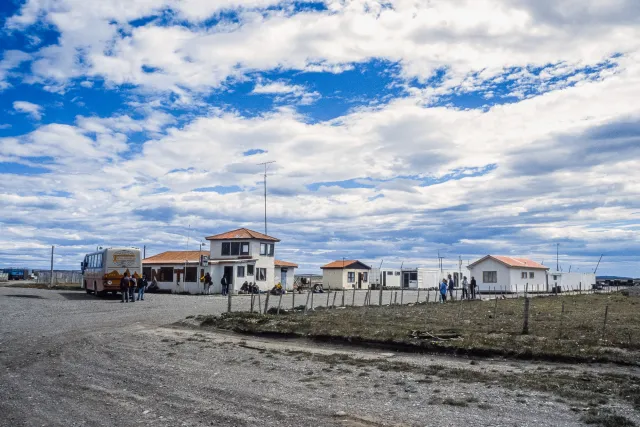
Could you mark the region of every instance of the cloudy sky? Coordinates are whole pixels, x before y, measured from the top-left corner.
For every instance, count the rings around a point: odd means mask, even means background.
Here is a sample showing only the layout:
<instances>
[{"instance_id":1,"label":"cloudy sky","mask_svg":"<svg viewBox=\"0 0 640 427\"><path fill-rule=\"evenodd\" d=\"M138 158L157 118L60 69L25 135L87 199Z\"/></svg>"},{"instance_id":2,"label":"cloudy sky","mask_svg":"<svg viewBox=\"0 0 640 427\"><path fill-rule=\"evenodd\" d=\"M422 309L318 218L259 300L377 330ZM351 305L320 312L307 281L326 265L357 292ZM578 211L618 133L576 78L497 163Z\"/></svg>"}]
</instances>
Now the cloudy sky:
<instances>
[{"instance_id":1,"label":"cloudy sky","mask_svg":"<svg viewBox=\"0 0 640 427\"><path fill-rule=\"evenodd\" d=\"M389 266L435 266L438 251L447 265L490 253L525 256L555 266L556 243L560 244L560 262L565 270L592 271L601 253L605 255L598 274L640 274L640 3L635 0L115 0L8 0L0 2L0 264L47 268L50 246L56 245L56 267L76 267L85 253L98 245L147 245L147 254L198 247L204 236L243 226L263 231L262 162L275 161L269 168L269 233L282 239L276 257L299 263L304 271L316 271L323 262L344 257Z\"/></svg>"}]
</instances>

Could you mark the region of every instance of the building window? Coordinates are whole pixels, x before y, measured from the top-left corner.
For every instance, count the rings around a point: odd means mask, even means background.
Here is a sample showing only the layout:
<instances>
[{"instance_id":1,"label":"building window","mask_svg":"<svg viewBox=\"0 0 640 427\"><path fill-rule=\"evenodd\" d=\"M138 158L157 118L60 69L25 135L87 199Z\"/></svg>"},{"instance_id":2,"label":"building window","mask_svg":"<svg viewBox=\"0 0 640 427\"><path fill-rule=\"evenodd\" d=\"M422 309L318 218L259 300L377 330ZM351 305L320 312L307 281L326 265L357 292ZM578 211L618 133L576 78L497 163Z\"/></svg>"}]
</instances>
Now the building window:
<instances>
[{"instance_id":1,"label":"building window","mask_svg":"<svg viewBox=\"0 0 640 427\"><path fill-rule=\"evenodd\" d=\"M245 267L243 266L238 266L237 269L237 277L245 277Z\"/></svg>"},{"instance_id":2,"label":"building window","mask_svg":"<svg viewBox=\"0 0 640 427\"><path fill-rule=\"evenodd\" d=\"M521 274L521 278L524 279L528 278L527 277L527 272L522 272Z\"/></svg>"},{"instance_id":3,"label":"building window","mask_svg":"<svg viewBox=\"0 0 640 427\"><path fill-rule=\"evenodd\" d=\"M151 281L152 279L152 268L150 267L143 267L143 275L145 275L148 280Z\"/></svg>"},{"instance_id":4,"label":"building window","mask_svg":"<svg viewBox=\"0 0 640 427\"><path fill-rule=\"evenodd\" d=\"M389 275L389 276L394 274L393 271L387 271L386 274Z\"/></svg>"},{"instance_id":5,"label":"building window","mask_svg":"<svg viewBox=\"0 0 640 427\"><path fill-rule=\"evenodd\" d=\"M553 280L558 280L558 276L557 275L553 275Z\"/></svg>"},{"instance_id":6,"label":"building window","mask_svg":"<svg viewBox=\"0 0 640 427\"><path fill-rule=\"evenodd\" d=\"M497 283L497 271L483 271L483 283Z\"/></svg>"},{"instance_id":7,"label":"building window","mask_svg":"<svg viewBox=\"0 0 640 427\"><path fill-rule=\"evenodd\" d=\"M230 253L232 256L236 256L240 255L240 243L238 242L231 242L230 247Z\"/></svg>"},{"instance_id":8,"label":"building window","mask_svg":"<svg viewBox=\"0 0 640 427\"><path fill-rule=\"evenodd\" d=\"M368 272L364 272L362 278L363 276L363 282L368 282Z\"/></svg>"},{"instance_id":9,"label":"building window","mask_svg":"<svg viewBox=\"0 0 640 427\"><path fill-rule=\"evenodd\" d=\"M185 275L184 282L197 282L197 267L188 267L187 266Z\"/></svg>"},{"instance_id":10,"label":"building window","mask_svg":"<svg viewBox=\"0 0 640 427\"><path fill-rule=\"evenodd\" d=\"M273 256L274 254L274 244L270 244L262 243L260 245L260 255L267 256Z\"/></svg>"},{"instance_id":11,"label":"building window","mask_svg":"<svg viewBox=\"0 0 640 427\"><path fill-rule=\"evenodd\" d=\"M530 279L534 278L534 272L529 272L529 277Z\"/></svg>"},{"instance_id":12,"label":"building window","mask_svg":"<svg viewBox=\"0 0 640 427\"><path fill-rule=\"evenodd\" d=\"M395 276L400 276L401 274L401 272L397 271L396 273L395 271Z\"/></svg>"},{"instance_id":13,"label":"building window","mask_svg":"<svg viewBox=\"0 0 640 427\"><path fill-rule=\"evenodd\" d=\"M355 281L355 272L348 272L348 283L354 283Z\"/></svg>"},{"instance_id":14,"label":"building window","mask_svg":"<svg viewBox=\"0 0 640 427\"><path fill-rule=\"evenodd\" d=\"M223 256L227 256L231 254L230 246L230 242L223 242L222 244L221 255Z\"/></svg>"},{"instance_id":15,"label":"building window","mask_svg":"<svg viewBox=\"0 0 640 427\"><path fill-rule=\"evenodd\" d=\"M410 272L410 280L413 281L417 281L417 272Z\"/></svg>"},{"instance_id":16,"label":"building window","mask_svg":"<svg viewBox=\"0 0 640 427\"><path fill-rule=\"evenodd\" d=\"M256 271L256 281L266 281L266 268L257 268Z\"/></svg>"},{"instance_id":17,"label":"building window","mask_svg":"<svg viewBox=\"0 0 640 427\"><path fill-rule=\"evenodd\" d=\"M241 248L240 255L249 255L250 253L250 244L248 243L243 243L245 242L241 243Z\"/></svg>"},{"instance_id":18,"label":"building window","mask_svg":"<svg viewBox=\"0 0 640 427\"><path fill-rule=\"evenodd\" d=\"M163 282L173 282L173 267L163 267L159 268L158 281Z\"/></svg>"},{"instance_id":19,"label":"building window","mask_svg":"<svg viewBox=\"0 0 640 427\"><path fill-rule=\"evenodd\" d=\"M253 276L254 274L254 265L247 265L247 276Z\"/></svg>"}]
</instances>

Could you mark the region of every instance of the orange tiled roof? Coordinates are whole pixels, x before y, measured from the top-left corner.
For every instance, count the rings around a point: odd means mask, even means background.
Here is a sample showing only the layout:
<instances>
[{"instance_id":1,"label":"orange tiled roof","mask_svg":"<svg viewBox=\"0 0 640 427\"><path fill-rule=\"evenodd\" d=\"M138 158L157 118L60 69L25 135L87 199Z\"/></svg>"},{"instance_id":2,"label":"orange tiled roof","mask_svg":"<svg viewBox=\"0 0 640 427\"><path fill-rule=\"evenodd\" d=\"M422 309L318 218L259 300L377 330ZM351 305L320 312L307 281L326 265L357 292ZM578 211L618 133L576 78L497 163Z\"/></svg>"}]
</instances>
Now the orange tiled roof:
<instances>
[{"instance_id":1,"label":"orange tiled roof","mask_svg":"<svg viewBox=\"0 0 640 427\"><path fill-rule=\"evenodd\" d=\"M287 267L298 268L298 265L294 263L284 261L280 260L276 260L275 259L274 264L276 267Z\"/></svg>"},{"instance_id":2,"label":"orange tiled roof","mask_svg":"<svg viewBox=\"0 0 640 427\"><path fill-rule=\"evenodd\" d=\"M276 238L245 228L240 228L235 230L207 237L206 236L206 240L222 240L245 239L255 239L271 241L275 242L279 242L280 240Z\"/></svg>"},{"instance_id":3,"label":"orange tiled roof","mask_svg":"<svg viewBox=\"0 0 640 427\"><path fill-rule=\"evenodd\" d=\"M524 258L520 258L505 256L500 256L488 255L473 263L469 266L473 266L489 258L491 258L508 266L509 267L523 268L532 269L541 269L548 270L549 268L541 264L529 259Z\"/></svg>"},{"instance_id":4,"label":"orange tiled roof","mask_svg":"<svg viewBox=\"0 0 640 427\"><path fill-rule=\"evenodd\" d=\"M143 264L184 264L185 262L190 263L196 263L200 261L200 255L209 256L209 251L167 251L141 260Z\"/></svg>"},{"instance_id":5,"label":"orange tiled roof","mask_svg":"<svg viewBox=\"0 0 640 427\"><path fill-rule=\"evenodd\" d=\"M321 269L338 269L347 268L352 266L355 264L360 264L368 269L370 268L365 264L357 260L338 260L327 264L321 267Z\"/></svg>"}]
</instances>

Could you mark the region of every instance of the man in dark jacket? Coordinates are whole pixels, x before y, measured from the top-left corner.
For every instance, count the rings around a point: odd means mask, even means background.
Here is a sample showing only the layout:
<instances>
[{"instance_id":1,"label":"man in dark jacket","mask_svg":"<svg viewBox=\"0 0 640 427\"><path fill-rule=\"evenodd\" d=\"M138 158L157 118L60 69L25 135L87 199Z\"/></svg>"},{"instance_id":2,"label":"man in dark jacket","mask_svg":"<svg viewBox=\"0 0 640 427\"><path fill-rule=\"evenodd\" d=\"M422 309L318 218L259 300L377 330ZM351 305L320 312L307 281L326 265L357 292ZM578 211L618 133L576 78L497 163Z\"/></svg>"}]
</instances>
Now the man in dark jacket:
<instances>
[{"instance_id":1,"label":"man in dark jacket","mask_svg":"<svg viewBox=\"0 0 640 427\"><path fill-rule=\"evenodd\" d=\"M137 300L144 300L144 293L148 285L148 282L146 278L146 275L143 274L141 278L138 279L138 284L137 282L138 290L138 295Z\"/></svg>"},{"instance_id":2,"label":"man in dark jacket","mask_svg":"<svg viewBox=\"0 0 640 427\"><path fill-rule=\"evenodd\" d=\"M127 302L129 302L129 283L130 281L129 276L127 272L125 272L120 282L120 288L122 296L122 300L121 301L122 303Z\"/></svg>"},{"instance_id":3,"label":"man in dark jacket","mask_svg":"<svg viewBox=\"0 0 640 427\"><path fill-rule=\"evenodd\" d=\"M477 286L476 279L473 277L471 277L470 285L471 297L472 299L476 299L476 290Z\"/></svg>"},{"instance_id":4,"label":"man in dark jacket","mask_svg":"<svg viewBox=\"0 0 640 427\"><path fill-rule=\"evenodd\" d=\"M207 272L204 277L204 282L205 292L206 294L210 294L210 289L212 285L212 280L211 276L209 272Z\"/></svg>"},{"instance_id":5,"label":"man in dark jacket","mask_svg":"<svg viewBox=\"0 0 640 427\"><path fill-rule=\"evenodd\" d=\"M450 300L454 301L453 300L453 295L455 284L453 280L451 275L449 273L448 278L448 289L450 297Z\"/></svg>"},{"instance_id":6,"label":"man in dark jacket","mask_svg":"<svg viewBox=\"0 0 640 427\"><path fill-rule=\"evenodd\" d=\"M220 283L221 283L222 289L222 295L225 296L227 295L228 291L228 286L229 286L227 277L225 276L223 276Z\"/></svg>"}]
</instances>

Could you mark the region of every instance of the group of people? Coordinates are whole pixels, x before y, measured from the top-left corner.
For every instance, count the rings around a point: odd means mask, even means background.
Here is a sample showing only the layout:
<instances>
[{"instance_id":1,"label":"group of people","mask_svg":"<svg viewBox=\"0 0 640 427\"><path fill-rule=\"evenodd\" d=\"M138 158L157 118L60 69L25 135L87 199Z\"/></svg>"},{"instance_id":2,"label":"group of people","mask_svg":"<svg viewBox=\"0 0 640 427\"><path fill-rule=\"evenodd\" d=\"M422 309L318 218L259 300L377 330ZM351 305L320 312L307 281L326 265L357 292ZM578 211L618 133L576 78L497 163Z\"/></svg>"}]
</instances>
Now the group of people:
<instances>
[{"instance_id":1,"label":"group of people","mask_svg":"<svg viewBox=\"0 0 640 427\"><path fill-rule=\"evenodd\" d=\"M440 297L440 301L444 303L447 299L447 293L449 293L450 299L453 300L454 296L455 283L450 273L447 278L443 278L441 282L439 287ZM465 275L463 276L462 285L462 299L476 299L477 285L476 280L472 275L470 283Z\"/></svg>"},{"instance_id":2,"label":"group of people","mask_svg":"<svg viewBox=\"0 0 640 427\"><path fill-rule=\"evenodd\" d=\"M144 300L144 293L148 286L148 282L145 274L140 277L136 278L130 275L129 272L125 272L123 277L120 283L120 288L122 296L121 302L123 303L131 301L131 302L135 302L135 295L137 292L137 300L139 301Z\"/></svg>"}]
</instances>

